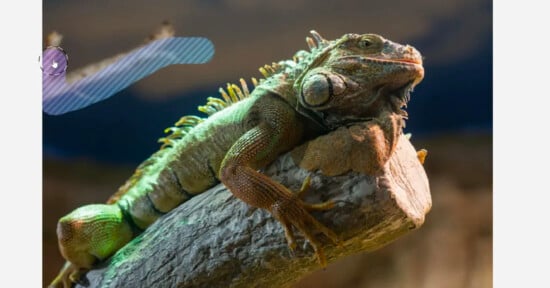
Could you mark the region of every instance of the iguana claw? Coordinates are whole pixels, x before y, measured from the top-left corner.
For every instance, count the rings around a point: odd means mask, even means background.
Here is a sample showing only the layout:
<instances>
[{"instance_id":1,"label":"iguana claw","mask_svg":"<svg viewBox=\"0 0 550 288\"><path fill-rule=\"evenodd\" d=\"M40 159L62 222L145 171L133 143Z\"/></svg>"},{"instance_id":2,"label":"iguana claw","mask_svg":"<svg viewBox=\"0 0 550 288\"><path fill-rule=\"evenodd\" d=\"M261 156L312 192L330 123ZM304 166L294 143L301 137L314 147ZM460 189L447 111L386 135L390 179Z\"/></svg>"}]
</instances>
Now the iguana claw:
<instances>
[{"instance_id":1,"label":"iguana claw","mask_svg":"<svg viewBox=\"0 0 550 288\"><path fill-rule=\"evenodd\" d=\"M315 204L306 203L301 199L310 187L310 176L307 176L302 185L301 189L291 198L284 201L279 201L273 206L271 210L274 216L283 226L289 249L293 252L296 247L296 242L293 233L292 226L298 229L305 237L313 248L320 264L323 268L327 265L327 261L320 243L313 234L318 231L329 238L335 244L340 246L341 242L336 234L331 230L311 216L309 212L327 210L333 208L335 204L333 200Z\"/></svg>"},{"instance_id":2,"label":"iguana claw","mask_svg":"<svg viewBox=\"0 0 550 288\"><path fill-rule=\"evenodd\" d=\"M69 288L73 287L74 283L76 283L80 277L82 270L78 268L72 264L67 261L56 278L51 282L48 288Z\"/></svg>"}]
</instances>

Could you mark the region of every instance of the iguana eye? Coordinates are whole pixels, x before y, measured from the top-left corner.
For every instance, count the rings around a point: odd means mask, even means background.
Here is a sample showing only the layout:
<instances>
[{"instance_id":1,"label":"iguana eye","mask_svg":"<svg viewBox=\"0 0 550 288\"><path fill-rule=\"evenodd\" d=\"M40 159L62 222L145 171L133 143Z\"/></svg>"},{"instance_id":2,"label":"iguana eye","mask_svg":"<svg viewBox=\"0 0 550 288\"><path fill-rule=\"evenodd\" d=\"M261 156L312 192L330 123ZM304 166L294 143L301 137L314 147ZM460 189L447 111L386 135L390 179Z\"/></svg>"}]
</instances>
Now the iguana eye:
<instances>
[{"instance_id":1,"label":"iguana eye","mask_svg":"<svg viewBox=\"0 0 550 288\"><path fill-rule=\"evenodd\" d=\"M318 107L325 104L330 100L332 96L341 94L345 90L346 86L345 82L339 76L330 74L329 75L323 74L315 74L310 76L303 82L301 95L303 103L311 107Z\"/></svg>"},{"instance_id":2,"label":"iguana eye","mask_svg":"<svg viewBox=\"0 0 550 288\"><path fill-rule=\"evenodd\" d=\"M360 48L366 48L370 47L373 43L371 40L367 39L362 39L359 43Z\"/></svg>"}]
</instances>

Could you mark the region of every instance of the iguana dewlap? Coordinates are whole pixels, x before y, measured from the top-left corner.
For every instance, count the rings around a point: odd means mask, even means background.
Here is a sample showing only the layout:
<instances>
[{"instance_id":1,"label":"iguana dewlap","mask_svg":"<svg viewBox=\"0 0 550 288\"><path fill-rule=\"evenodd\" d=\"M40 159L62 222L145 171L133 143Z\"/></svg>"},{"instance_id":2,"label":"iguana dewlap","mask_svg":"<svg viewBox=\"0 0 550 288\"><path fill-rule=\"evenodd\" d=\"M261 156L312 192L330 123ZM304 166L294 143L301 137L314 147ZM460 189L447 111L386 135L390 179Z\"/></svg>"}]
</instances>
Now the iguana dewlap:
<instances>
[{"instance_id":1,"label":"iguana dewlap","mask_svg":"<svg viewBox=\"0 0 550 288\"><path fill-rule=\"evenodd\" d=\"M255 88L251 93L242 78L240 86L228 84L227 91L220 89L223 100L209 97L207 105L198 108L209 117L185 116L167 131L170 135L161 139L162 148L139 166L133 176L104 204L94 204L81 207L60 219L57 230L60 250L67 263L50 287L70 287L78 278L80 273L109 257L159 218L190 198L221 182L238 198L252 206L268 210L282 225L290 248L295 249L293 227L302 233L312 246L321 265L327 264L316 232L320 232L337 244L338 236L310 215L310 211L331 209L333 202L313 204L303 202L300 196L307 188L307 181L300 192L295 193L261 173L259 169L265 167L283 153L319 136L327 135L343 126L360 125L365 132L364 150L358 170L373 174L378 174L393 152L407 115L401 108L408 102L412 88L424 78L421 54L411 46L397 44L374 34L348 34L329 42L312 30L313 38L306 38L310 51L299 51L292 59L259 68L265 78L254 82ZM330 161L322 160L329 155L320 153L317 160L308 160L312 167L330 167Z\"/></svg>"}]
</instances>

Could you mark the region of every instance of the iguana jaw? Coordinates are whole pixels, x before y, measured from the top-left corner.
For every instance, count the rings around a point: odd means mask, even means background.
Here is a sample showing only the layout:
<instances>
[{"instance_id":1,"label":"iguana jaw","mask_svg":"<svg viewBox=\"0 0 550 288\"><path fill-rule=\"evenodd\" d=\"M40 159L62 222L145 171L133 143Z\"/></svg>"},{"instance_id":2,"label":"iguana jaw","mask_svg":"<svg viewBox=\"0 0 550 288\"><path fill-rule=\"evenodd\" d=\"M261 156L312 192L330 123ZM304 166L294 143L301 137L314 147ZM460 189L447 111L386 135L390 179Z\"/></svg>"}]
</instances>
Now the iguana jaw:
<instances>
[{"instance_id":1,"label":"iguana jaw","mask_svg":"<svg viewBox=\"0 0 550 288\"><path fill-rule=\"evenodd\" d=\"M412 92L415 85L415 80L413 80L395 90L391 92L386 96L391 104L394 112L406 116L406 112L402 108L406 108L407 104L410 100L410 93Z\"/></svg>"},{"instance_id":2,"label":"iguana jaw","mask_svg":"<svg viewBox=\"0 0 550 288\"><path fill-rule=\"evenodd\" d=\"M349 114L341 113L337 107L336 110L330 108L326 110L314 112L320 115L320 119L323 119L323 124L328 130L332 130L342 126L352 125L359 122L366 122L378 117L379 114L385 112L391 112L402 117L407 120L407 113L404 109L410 99L410 94L413 90L414 86L420 81L419 78L408 78L407 80L394 83L384 83L374 86L369 86L350 94L346 95L344 102L348 101L353 104L342 107L344 111L351 111Z\"/></svg>"}]
</instances>

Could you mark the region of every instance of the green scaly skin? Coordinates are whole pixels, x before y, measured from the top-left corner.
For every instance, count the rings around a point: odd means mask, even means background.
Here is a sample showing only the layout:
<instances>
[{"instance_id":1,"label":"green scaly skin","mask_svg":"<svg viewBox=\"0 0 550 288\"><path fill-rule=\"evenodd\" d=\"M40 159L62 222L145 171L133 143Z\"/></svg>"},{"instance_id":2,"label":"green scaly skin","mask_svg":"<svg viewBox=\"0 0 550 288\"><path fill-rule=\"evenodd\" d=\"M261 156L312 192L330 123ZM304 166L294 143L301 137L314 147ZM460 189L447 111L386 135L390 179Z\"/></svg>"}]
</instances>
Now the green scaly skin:
<instances>
[{"instance_id":1,"label":"green scaly skin","mask_svg":"<svg viewBox=\"0 0 550 288\"><path fill-rule=\"evenodd\" d=\"M365 164L369 173L379 173L393 151L406 119L406 112L401 109L408 102L412 88L422 80L424 73L421 54L411 46L397 44L374 34L348 34L329 42L312 30L312 38L306 38L310 51L300 50L292 59L259 68L265 78L258 83L253 79L255 88L250 94L245 82L241 78L241 87L228 84L227 92L220 88L224 100L209 97L207 105L198 108L211 116L205 119L194 116L184 117L173 127L166 130L173 133L162 140L163 147L137 168L135 173L106 204L94 204L79 208L59 220L57 231L60 251L67 263L49 287L71 287L81 274L112 255L161 216L192 197L221 182L238 198L252 206L268 210L282 225L290 250L296 247L292 227L302 233L312 246L321 265L326 265L326 260L315 232L321 232L335 243L339 242L337 235L313 218L310 211L331 209L334 203L330 201L316 204L305 203L299 198L308 187L306 181L298 194L257 171L273 161L280 155L318 136L324 135L340 127L364 122L368 129L367 137L372 145L372 159Z\"/></svg>"}]
</instances>

